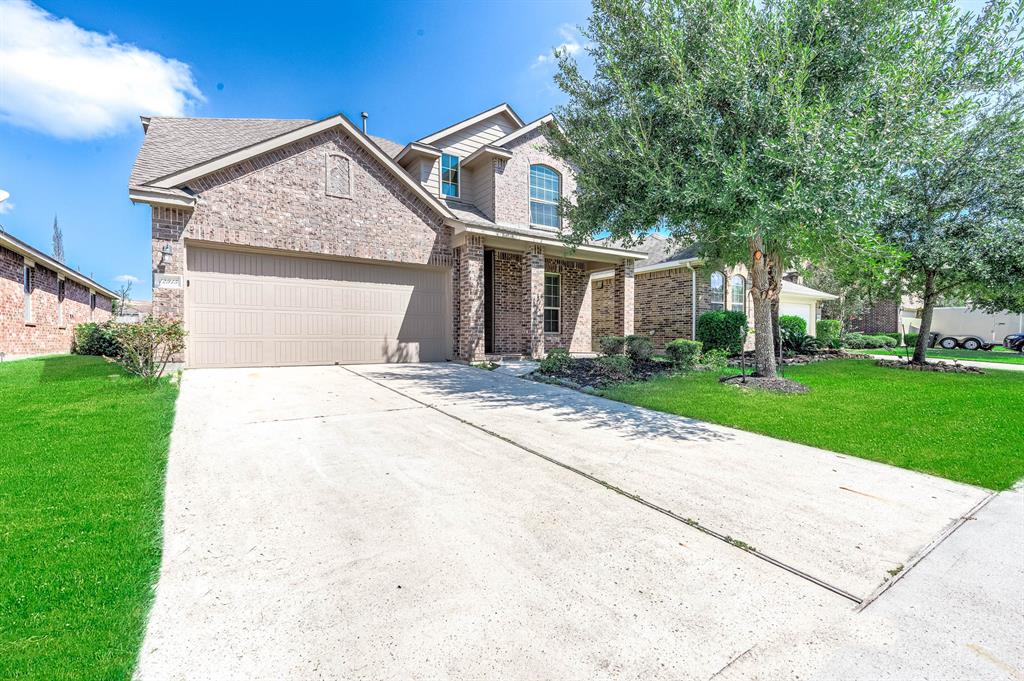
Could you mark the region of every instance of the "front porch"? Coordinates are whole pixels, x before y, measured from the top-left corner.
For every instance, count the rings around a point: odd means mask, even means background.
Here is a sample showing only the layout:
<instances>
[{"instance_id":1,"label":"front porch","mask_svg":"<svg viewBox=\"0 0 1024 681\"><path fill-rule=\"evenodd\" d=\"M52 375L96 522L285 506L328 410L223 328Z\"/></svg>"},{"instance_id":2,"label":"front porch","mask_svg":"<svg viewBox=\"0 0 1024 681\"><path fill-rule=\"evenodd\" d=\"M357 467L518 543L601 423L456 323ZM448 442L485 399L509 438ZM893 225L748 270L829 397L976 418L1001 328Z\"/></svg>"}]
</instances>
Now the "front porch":
<instances>
[{"instance_id":1,"label":"front porch","mask_svg":"<svg viewBox=\"0 0 1024 681\"><path fill-rule=\"evenodd\" d=\"M633 275L634 255L606 247L584 246L572 252L553 235L533 238L511 231L483 234L468 230L456 236L453 267L453 355L463 361L483 361L488 355L542 358L552 348L563 348L573 353L590 353L593 349L590 277L593 272L615 268L611 283L613 295L612 325L615 335L630 335L633 330Z\"/></svg>"}]
</instances>

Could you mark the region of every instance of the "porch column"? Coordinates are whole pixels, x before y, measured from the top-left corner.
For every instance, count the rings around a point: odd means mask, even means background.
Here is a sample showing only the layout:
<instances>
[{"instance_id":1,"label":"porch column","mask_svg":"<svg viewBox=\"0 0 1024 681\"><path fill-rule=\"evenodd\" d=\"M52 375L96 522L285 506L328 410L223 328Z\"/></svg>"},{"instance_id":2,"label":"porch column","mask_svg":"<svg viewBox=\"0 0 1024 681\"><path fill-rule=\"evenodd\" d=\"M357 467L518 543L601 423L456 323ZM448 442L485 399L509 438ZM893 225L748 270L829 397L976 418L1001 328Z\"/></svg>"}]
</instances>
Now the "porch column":
<instances>
[{"instance_id":1,"label":"porch column","mask_svg":"<svg viewBox=\"0 0 1024 681\"><path fill-rule=\"evenodd\" d=\"M624 259L615 266L612 284L612 335L627 336L634 334L634 261L630 259Z\"/></svg>"},{"instance_id":2,"label":"porch column","mask_svg":"<svg viewBox=\"0 0 1024 681\"><path fill-rule=\"evenodd\" d=\"M458 249L459 267L459 275L458 288L459 304L458 357L469 362L482 360L484 356L484 335L485 331L484 310L484 256L483 237L476 235L467 235L465 244Z\"/></svg>"},{"instance_id":3,"label":"porch column","mask_svg":"<svg viewBox=\"0 0 1024 681\"><path fill-rule=\"evenodd\" d=\"M523 278L524 310L527 332L527 352L533 359L539 359L545 357L544 322L544 285L545 257L541 247L536 245L523 254Z\"/></svg>"}]
</instances>

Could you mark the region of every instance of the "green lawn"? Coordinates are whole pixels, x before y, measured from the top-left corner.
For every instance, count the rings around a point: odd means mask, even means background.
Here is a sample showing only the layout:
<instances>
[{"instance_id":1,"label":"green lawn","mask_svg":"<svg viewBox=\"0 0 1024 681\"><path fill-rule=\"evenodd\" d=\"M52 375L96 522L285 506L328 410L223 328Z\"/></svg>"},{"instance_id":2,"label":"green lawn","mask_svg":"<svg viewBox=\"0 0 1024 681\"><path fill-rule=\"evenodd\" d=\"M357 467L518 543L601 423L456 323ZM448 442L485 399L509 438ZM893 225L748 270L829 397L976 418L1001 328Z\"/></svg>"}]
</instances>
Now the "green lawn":
<instances>
[{"instance_id":1,"label":"green lawn","mask_svg":"<svg viewBox=\"0 0 1024 681\"><path fill-rule=\"evenodd\" d=\"M153 387L123 373L119 367L96 357L58 356L0 363L0 679L129 679L133 670L160 562L163 479L177 388L165 380Z\"/></svg>"},{"instance_id":2,"label":"green lawn","mask_svg":"<svg viewBox=\"0 0 1024 681\"><path fill-rule=\"evenodd\" d=\"M1024 475L1024 373L996 371L980 375L926 373L879 367L865 360L837 360L786 369L786 376L810 386L809 394L776 394L740 389L718 383L718 374L696 373L613 387L602 394L616 400L730 426L999 490L1008 488Z\"/></svg>"},{"instance_id":3,"label":"green lawn","mask_svg":"<svg viewBox=\"0 0 1024 681\"><path fill-rule=\"evenodd\" d=\"M967 360L998 363L1024 364L1024 354L1002 350L996 350L990 351L957 349L949 350L938 348L930 348L927 353L928 358ZM871 349L860 351L853 351L881 355L893 355L903 357L907 354L906 348L888 348L886 349ZM913 354L912 348L908 353Z\"/></svg>"}]
</instances>

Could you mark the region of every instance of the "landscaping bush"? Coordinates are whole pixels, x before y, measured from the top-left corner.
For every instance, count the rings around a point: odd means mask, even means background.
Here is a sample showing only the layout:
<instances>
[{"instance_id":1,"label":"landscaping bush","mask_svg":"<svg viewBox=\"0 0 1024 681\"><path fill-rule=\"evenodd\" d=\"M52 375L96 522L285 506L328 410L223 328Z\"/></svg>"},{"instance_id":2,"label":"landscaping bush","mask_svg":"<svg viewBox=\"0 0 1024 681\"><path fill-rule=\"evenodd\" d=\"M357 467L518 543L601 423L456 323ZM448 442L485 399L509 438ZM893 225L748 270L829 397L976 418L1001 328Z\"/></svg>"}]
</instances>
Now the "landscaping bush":
<instances>
[{"instance_id":1,"label":"landscaping bush","mask_svg":"<svg viewBox=\"0 0 1024 681\"><path fill-rule=\"evenodd\" d=\"M867 347L867 336L858 332L848 332L845 337L842 344L845 347L849 349L862 349Z\"/></svg>"},{"instance_id":2,"label":"landscaping bush","mask_svg":"<svg viewBox=\"0 0 1024 681\"><path fill-rule=\"evenodd\" d=\"M117 358L120 354L120 348L116 334L116 326L113 322L101 323L90 322L77 325L74 330L73 353L81 355L91 355Z\"/></svg>"},{"instance_id":3,"label":"landscaping bush","mask_svg":"<svg viewBox=\"0 0 1024 681\"><path fill-rule=\"evenodd\" d=\"M728 365L729 353L721 349L710 349L701 354L698 366L701 369L707 371L723 371Z\"/></svg>"},{"instance_id":4,"label":"landscaping bush","mask_svg":"<svg viewBox=\"0 0 1024 681\"><path fill-rule=\"evenodd\" d=\"M626 338L622 336L603 336L598 339L598 344L600 353L607 356L618 355L622 354L626 343Z\"/></svg>"},{"instance_id":5,"label":"landscaping bush","mask_svg":"<svg viewBox=\"0 0 1024 681\"><path fill-rule=\"evenodd\" d=\"M639 335L633 335L625 338L625 352L635 363L648 361L653 355L654 351L652 342L648 337Z\"/></svg>"},{"instance_id":6,"label":"landscaping bush","mask_svg":"<svg viewBox=\"0 0 1024 681\"><path fill-rule=\"evenodd\" d=\"M865 335L865 348L892 348L898 346L898 340L893 338L890 335L880 334L874 335Z\"/></svg>"},{"instance_id":7,"label":"landscaping bush","mask_svg":"<svg viewBox=\"0 0 1024 681\"><path fill-rule=\"evenodd\" d=\"M787 334L783 344L785 349L797 354L810 354L816 352L821 348L821 344L818 339L813 336L806 334Z\"/></svg>"},{"instance_id":8,"label":"landscaping bush","mask_svg":"<svg viewBox=\"0 0 1024 681\"><path fill-rule=\"evenodd\" d=\"M806 321L802 317L791 315L782 315L779 318L780 331L784 339L787 335L807 334L807 329Z\"/></svg>"},{"instance_id":9,"label":"landscaping bush","mask_svg":"<svg viewBox=\"0 0 1024 681\"><path fill-rule=\"evenodd\" d=\"M742 350L747 330L747 318L744 313L735 311L716 310L703 313L698 319L697 328L697 338L705 350L722 350L731 355L739 354Z\"/></svg>"},{"instance_id":10,"label":"landscaping bush","mask_svg":"<svg viewBox=\"0 0 1024 681\"><path fill-rule=\"evenodd\" d=\"M686 369L692 369L697 363L699 359L702 346L702 342L685 339L676 339L666 344L666 353L674 365L679 368Z\"/></svg>"},{"instance_id":11,"label":"landscaping bush","mask_svg":"<svg viewBox=\"0 0 1024 681\"><path fill-rule=\"evenodd\" d=\"M826 320L824 319L817 322L817 338L819 342L823 347L834 348L840 347L841 325L841 320Z\"/></svg>"},{"instance_id":12,"label":"landscaping bush","mask_svg":"<svg viewBox=\"0 0 1024 681\"><path fill-rule=\"evenodd\" d=\"M549 351L545 357L540 361L540 369L542 373L549 374L557 374L569 371L575 361L566 349L562 348L556 348Z\"/></svg>"},{"instance_id":13,"label":"landscaping bush","mask_svg":"<svg viewBox=\"0 0 1024 681\"><path fill-rule=\"evenodd\" d=\"M908 333L904 335L904 341L906 346L911 348L916 347L917 342L920 334L916 333Z\"/></svg>"},{"instance_id":14,"label":"landscaping bush","mask_svg":"<svg viewBox=\"0 0 1024 681\"><path fill-rule=\"evenodd\" d=\"M112 325L120 350L119 361L126 370L149 381L155 381L163 374L167 364L177 355L184 351L186 334L182 321L152 316L138 323Z\"/></svg>"},{"instance_id":15,"label":"landscaping bush","mask_svg":"<svg viewBox=\"0 0 1024 681\"><path fill-rule=\"evenodd\" d=\"M627 380L632 376L633 368L633 362L628 356L622 355L610 355L595 359L595 365L598 369L599 373L609 381L615 382L619 382Z\"/></svg>"}]
</instances>

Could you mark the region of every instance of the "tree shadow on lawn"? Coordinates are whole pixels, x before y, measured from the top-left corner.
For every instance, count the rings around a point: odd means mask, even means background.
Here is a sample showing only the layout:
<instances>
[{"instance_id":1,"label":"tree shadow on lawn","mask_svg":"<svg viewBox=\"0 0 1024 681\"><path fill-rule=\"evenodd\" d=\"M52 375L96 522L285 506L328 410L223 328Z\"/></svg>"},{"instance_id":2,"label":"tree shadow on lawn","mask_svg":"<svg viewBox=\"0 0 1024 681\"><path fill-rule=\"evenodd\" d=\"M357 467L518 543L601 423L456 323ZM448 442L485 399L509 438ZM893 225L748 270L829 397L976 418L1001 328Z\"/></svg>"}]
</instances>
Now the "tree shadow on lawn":
<instances>
[{"instance_id":1,"label":"tree shadow on lawn","mask_svg":"<svg viewBox=\"0 0 1024 681\"><path fill-rule=\"evenodd\" d=\"M480 425L487 427L486 411L519 408L538 412L538 421L543 417L553 417L561 421L578 422L588 429L613 429L629 439L667 438L682 441L728 441L734 439L733 435L719 427L685 417L662 413L579 392L568 388L523 379L453 363L395 365L387 368L355 368L358 373L401 391L400 382L412 383L414 397L448 412L455 398L474 399L473 409L481 414Z\"/></svg>"}]
</instances>

